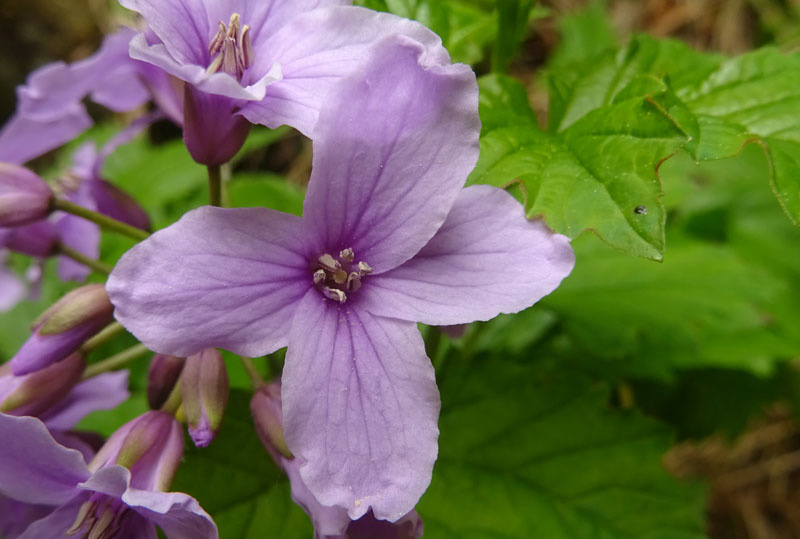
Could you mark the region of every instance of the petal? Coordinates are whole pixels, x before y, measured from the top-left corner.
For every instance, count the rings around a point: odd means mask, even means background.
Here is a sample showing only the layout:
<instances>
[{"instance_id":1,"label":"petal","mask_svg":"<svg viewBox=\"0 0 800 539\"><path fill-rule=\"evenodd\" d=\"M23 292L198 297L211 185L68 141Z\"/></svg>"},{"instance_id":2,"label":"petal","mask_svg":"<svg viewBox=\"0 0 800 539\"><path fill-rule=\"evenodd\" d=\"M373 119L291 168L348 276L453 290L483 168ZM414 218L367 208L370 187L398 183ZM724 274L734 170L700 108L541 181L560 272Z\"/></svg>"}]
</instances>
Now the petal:
<instances>
[{"instance_id":1,"label":"petal","mask_svg":"<svg viewBox=\"0 0 800 539\"><path fill-rule=\"evenodd\" d=\"M92 259L99 258L100 231L99 227L90 221L71 214L63 214L54 221L62 243ZM84 281L91 272L90 268L66 256L59 256L58 275L62 281ZM80 204L86 207L87 204Z\"/></svg>"},{"instance_id":2,"label":"petal","mask_svg":"<svg viewBox=\"0 0 800 539\"><path fill-rule=\"evenodd\" d=\"M209 25L209 20L204 0L120 0L121 5L139 13L143 16L149 29L153 31L164 44L169 54L178 62L206 66L210 63L208 48L211 39L216 31L216 22L213 28Z\"/></svg>"},{"instance_id":3,"label":"petal","mask_svg":"<svg viewBox=\"0 0 800 539\"><path fill-rule=\"evenodd\" d=\"M419 23L389 14L350 6L310 11L292 20L277 33L266 34L263 43L254 40L255 64L250 70L255 73L265 73L274 63L281 64L283 79L269 87L264 100L248 103L243 108L243 114L254 123L261 123L273 128L285 123L294 127L309 137L330 87L341 78L351 73L369 57L369 49L389 35L398 34L410 37L424 46L426 50L419 63L426 66L449 64L449 57L438 36Z\"/></svg>"},{"instance_id":4,"label":"petal","mask_svg":"<svg viewBox=\"0 0 800 539\"><path fill-rule=\"evenodd\" d=\"M17 113L7 122L0 133L0 161L17 164L22 164L68 142L91 126L93 122L82 105L77 103L63 109L63 115L47 120L39 120Z\"/></svg>"},{"instance_id":5,"label":"petal","mask_svg":"<svg viewBox=\"0 0 800 539\"><path fill-rule=\"evenodd\" d=\"M22 502L0 495L0 537L7 539L17 539L31 523L44 517L54 511L52 506L30 504Z\"/></svg>"},{"instance_id":6,"label":"petal","mask_svg":"<svg viewBox=\"0 0 800 539\"><path fill-rule=\"evenodd\" d=\"M65 532L73 525L81 505L85 501L85 497L78 496L67 503L56 509L43 518L32 523L17 539L39 539L62 538L66 537Z\"/></svg>"},{"instance_id":7,"label":"petal","mask_svg":"<svg viewBox=\"0 0 800 539\"><path fill-rule=\"evenodd\" d=\"M554 290L574 267L574 254L567 237L553 233L540 221L526 220L524 209L510 194L498 188L480 185L463 189L443 226L425 247L414 258L385 274L368 277L359 292L359 304L374 314L437 325L450 325L490 319L501 313L514 313L526 308Z\"/></svg>"},{"instance_id":8,"label":"petal","mask_svg":"<svg viewBox=\"0 0 800 539\"><path fill-rule=\"evenodd\" d=\"M440 227L477 159L479 126L475 75L467 65L424 67L425 47L403 36L395 36L381 42L365 69L339 82L331 92L315 129L313 169L304 206L304 218L311 222L316 233L319 253L352 247L357 258L368 263L377 274L392 269L417 253Z\"/></svg>"},{"instance_id":9,"label":"petal","mask_svg":"<svg viewBox=\"0 0 800 539\"><path fill-rule=\"evenodd\" d=\"M55 441L41 421L32 417L16 417L0 413L0 439L4 441L0 446L0 492L23 502L54 505L64 503L76 494L76 485L90 476L88 470L80 452L63 447Z\"/></svg>"},{"instance_id":10,"label":"petal","mask_svg":"<svg viewBox=\"0 0 800 539\"><path fill-rule=\"evenodd\" d=\"M274 66L267 71L264 76L249 85L245 86L227 73L219 72L209 74L206 68L190 63L182 63L172 58L164 45L160 43L148 44L144 34L138 34L131 42L130 54L133 58L156 65L171 75L191 84L201 91L226 97L237 100L260 100L264 98L266 91L266 87L278 81L282 77L280 66ZM228 107L232 108L240 104L232 102Z\"/></svg>"},{"instance_id":11,"label":"petal","mask_svg":"<svg viewBox=\"0 0 800 539\"><path fill-rule=\"evenodd\" d=\"M282 398L285 432L288 447L299 461L301 478L320 504L346 508L351 519L360 518L371 506L378 519L397 520L412 509L428 485L437 453L439 398L432 366L426 355L421 337L414 323L372 316L367 312L326 300L315 290L310 290L299 306L292 325L282 382Z\"/></svg>"},{"instance_id":12,"label":"petal","mask_svg":"<svg viewBox=\"0 0 800 539\"><path fill-rule=\"evenodd\" d=\"M116 310L115 317L150 349L183 357L197 353L206 348L222 347L241 355L256 357L286 346L290 323L297 303L312 284L305 251L300 218L263 208L231 209L204 207L189 212L177 223L156 233L127 252L117 264L107 283L107 290Z\"/></svg>"},{"instance_id":13,"label":"petal","mask_svg":"<svg viewBox=\"0 0 800 539\"><path fill-rule=\"evenodd\" d=\"M131 507L143 517L160 527L169 539L216 539L219 534L215 523L194 498L184 493L162 492L147 491L129 488L122 497L122 501Z\"/></svg>"},{"instance_id":14,"label":"petal","mask_svg":"<svg viewBox=\"0 0 800 539\"><path fill-rule=\"evenodd\" d=\"M23 300L26 294L26 289L21 279L12 271L6 268L3 261L0 261L0 313L6 312L12 308L18 303Z\"/></svg>"},{"instance_id":15,"label":"petal","mask_svg":"<svg viewBox=\"0 0 800 539\"><path fill-rule=\"evenodd\" d=\"M105 373L88 379L76 385L68 395L59 402L58 406L50 409L41 417L49 429L66 431L72 429L88 414L97 410L111 410L129 398L128 385L128 370Z\"/></svg>"}]
</instances>

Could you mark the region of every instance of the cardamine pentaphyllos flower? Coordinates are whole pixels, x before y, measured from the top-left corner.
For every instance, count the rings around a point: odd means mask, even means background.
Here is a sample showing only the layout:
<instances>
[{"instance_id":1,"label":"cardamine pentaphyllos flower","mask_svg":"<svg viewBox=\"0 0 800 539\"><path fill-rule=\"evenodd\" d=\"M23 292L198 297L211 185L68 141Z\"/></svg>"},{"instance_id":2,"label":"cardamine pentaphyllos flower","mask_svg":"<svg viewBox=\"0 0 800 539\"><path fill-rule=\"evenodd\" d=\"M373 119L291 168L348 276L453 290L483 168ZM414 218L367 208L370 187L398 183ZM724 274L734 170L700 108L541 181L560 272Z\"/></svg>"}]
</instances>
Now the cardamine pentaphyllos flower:
<instances>
[{"instance_id":1,"label":"cardamine pentaphyllos flower","mask_svg":"<svg viewBox=\"0 0 800 539\"><path fill-rule=\"evenodd\" d=\"M63 359L77 350L85 341L113 321L113 309L104 286L99 283L81 287L71 291L59 300L41 315L33 324L33 334L22 346L10 362L11 368L15 375L23 375L36 371Z\"/></svg>"},{"instance_id":2,"label":"cardamine pentaphyllos flower","mask_svg":"<svg viewBox=\"0 0 800 539\"><path fill-rule=\"evenodd\" d=\"M209 445L216 435L221 425L229 394L229 383L225 363L219 351L215 349L208 349L186 358L180 380L183 408L190 436L197 447L205 447Z\"/></svg>"},{"instance_id":3,"label":"cardamine pentaphyllos flower","mask_svg":"<svg viewBox=\"0 0 800 539\"><path fill-rule=\"evenodd\" d=\"M122 5L142 14L152 35L141 33L132 40L130 52L133 58L152 63L186 83L184 97L184 138L192 158L205 165L219 165L231 159L241 146L252 124L264 124L272 128L286 123L309 136L331 85L361 65L373 44L390 35L406 35L423 44L427 66L449 64L449 57L439 38L421 24L389 14L351 6L352 0L276 0L257 2L245 0L119 0Z\"/></svg>"},{"instance_id":4,"label":"cardamine pentaphyllos flower","mask_svg":"<svg viewBox=\"0 0 800 539\"><path fill-rule=\"evenodd\" d=\"M55 506L48 515L34 522L20 535L18 539L37 539L68 536L89 537L118 537L155 538L158 525L170 539L216 539L218 535L215 524L194 498L182 493L166 492L183 453L183 432L177 420L164 412L150 411L120 427L109 439L87 466L79 452L65 447L54 440L42 422L35 418L0 415L0 437L5 441L0 446L0 494L25 503Z\"/></svg>"},{"instance_id":5,"label":"cardamine pentaphyllos flower","mask_svg":"<svg viewBox=\"0 0 800 539\"><path fill-rule=\"evenodd\" d=\"M258 357L288 345L282 380L283 427L288 448L297 460L302 480L319 504L346 508L352 521L372 510L376 519L396 521L412 510L429 483L437 451L439 398L433 371L416 324L449 325L484 320L525 309L556 288L575 263L567 237L551 233L543 223L526 220L524 207L505 191L488 186L462 187L479 154L478 91L474 73L465 65L426 66L426 48L403 35L384 39L363 69L341 80L332 90L315 129L313 167L302 218L262 208L199 208L131 249L117 265L106 284L119 321L154 351L185 356L213 347L224 347L242 356Z\"/></svg>"},{"instance_id":6,"label":"cardamine pentaphyllos flower","mask_svg":"<svg viewBox=\"0 0 800 539\"><path fill-rule=\"evenodd\" d=\"M106 37L100 49L88 58L69 64L58 62L47 64L30 74L25 84L17 88L18 103L16 112L0 131L0 161L21 164L60 146L68 142L93 124L81 101L88 95L95 102L117 112L126 112L139 108L152 98L164 113L178 123L182 123L182 96L176 93L166 73L150 64L130 58L128 50L130 41L137 32L128 28L124 28Z\"/></svg>"}]
</instances>

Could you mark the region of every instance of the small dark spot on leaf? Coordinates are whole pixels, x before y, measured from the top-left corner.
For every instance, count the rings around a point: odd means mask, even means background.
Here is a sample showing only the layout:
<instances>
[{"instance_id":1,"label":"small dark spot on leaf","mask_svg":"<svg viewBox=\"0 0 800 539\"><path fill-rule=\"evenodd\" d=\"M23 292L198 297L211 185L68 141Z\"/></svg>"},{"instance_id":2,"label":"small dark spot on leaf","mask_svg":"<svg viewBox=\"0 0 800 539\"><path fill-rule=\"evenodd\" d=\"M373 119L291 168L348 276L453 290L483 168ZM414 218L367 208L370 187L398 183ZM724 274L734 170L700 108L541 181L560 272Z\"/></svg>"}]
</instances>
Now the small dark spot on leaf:
<instances>
[{"instance_id":1,"label":"small dark spot on leaf","mask_svg":"<svg viewBox=\"0 0 800 539\"><path fill-rule=\"evenodd\" d=\"M634 213L640 215L646 215L647 213L647 207L643 205L638 206L634 208Z\"/></svg>"}]
</instances>

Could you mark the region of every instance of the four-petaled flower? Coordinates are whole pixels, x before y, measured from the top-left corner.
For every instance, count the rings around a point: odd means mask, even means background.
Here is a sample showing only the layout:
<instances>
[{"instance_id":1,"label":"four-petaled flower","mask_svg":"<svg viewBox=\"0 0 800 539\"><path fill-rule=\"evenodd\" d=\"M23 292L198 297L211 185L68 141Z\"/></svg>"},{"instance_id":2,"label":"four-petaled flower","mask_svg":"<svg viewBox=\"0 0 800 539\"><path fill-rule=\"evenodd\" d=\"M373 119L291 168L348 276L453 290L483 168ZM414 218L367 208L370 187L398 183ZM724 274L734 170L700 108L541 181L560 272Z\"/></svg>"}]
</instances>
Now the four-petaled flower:
<instances>
[{"instance_id":1,"label":"four-petaled flower","mask_svg":"<svg viewBox=\"0 0 800 539\"><path fill-rule=\"evenodd\" d=\"M362 63L375 43L392 34L406 35L423 44L429 63L449 64L449 56L436 35L419 23L388 14L348 5L352 0L231 0L119 0L122 5L142 14L149 30L132 39L130 53L133 58L151 63L184 82L184 139L193 159L207 165L219 165L228 161L242 145L252 123L276 127L286 123L309 136L331 85Z\"/></svg>"},{"instance_id":2,"label":"four-petaled flower","mask_svg":"<svg viewBox=\"0 0 800 539\"><path fill-rule=\"evenodd\" d=\"M222 347L244 356L261 356L288 345L282 380L283 422L288 448L297 460L301 479L321 505L345 507L353 520L372 510L375 518L394 521L411 511L429 483L437 453L439 394L416 322L437 325L462 324L524 309L552 291L571 270L575 260L567 238L550 232L541 222L527 221L523 207L505 191L487 186L462 187L477 159L479 126L475 76L467 66L432 63L424 46L404 36L395 36L382 41L362 69L339 81L329 94L315 127L313 169L301 218L262 208L238 209L200 208L131 249L119 262L106 285L120 321L151 349L184 357L210 347ZM173 34L174 46L186 45Z\"/></svg>"}]
</instances>

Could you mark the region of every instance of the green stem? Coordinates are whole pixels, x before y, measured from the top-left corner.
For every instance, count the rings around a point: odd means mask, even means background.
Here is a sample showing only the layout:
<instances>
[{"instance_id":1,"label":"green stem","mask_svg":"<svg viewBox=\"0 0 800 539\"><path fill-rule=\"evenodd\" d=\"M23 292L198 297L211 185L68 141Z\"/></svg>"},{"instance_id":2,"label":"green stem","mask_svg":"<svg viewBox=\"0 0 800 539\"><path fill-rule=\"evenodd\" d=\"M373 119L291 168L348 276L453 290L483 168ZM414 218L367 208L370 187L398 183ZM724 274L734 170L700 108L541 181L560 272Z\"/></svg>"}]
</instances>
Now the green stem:
<instances>
[{"instance_id":1,"label":"green stem","mask_svg":"<svg viewBox=\"0 0 800 539\"><path fill-rule=\"evenodd\" d=\"M209 195L210 205L215 206L221 206L221 190L222 186L221 169L219 165L210 165L206 168L208 169L209 187Z\"/></svg>"},{"instance_id":2,"label":"green stem","mask_svg":"<svg viewBox=\"0 0 800 539\"><path fill-rule=\"evenodd\" d=\"M145 354L150 351L142 344L138 344L128 349L88 366L85 370L82 378L87 379L109 371L116 370L133 360Z\"/></svg>"},{"instance_id":3,"label":"green stem","mask_svg":"<svg viewBox=\"0 0 800 539\"><path fill-rule=\"evenodd\" d=\"M70 258L86 266L99 273L107 275L112 271L113 267L98 260L90 258L76 250L64 244L60 244L58 249L61 254Z\"/></svg>"},{"instance_id":4,"label":"green stem","mask_svg":"<svg viewBox=\"0 0 800 539\"><path fill-rule=\"evenodd\" d=\"M266 385L257 368L255 364L251 358L241 357L242 364L250 379L254 390L258 390L262 386Z\"/></svg>"},{"instance_id":5,"label":"green stem","mask_svg":"<svg viewBox=\"0 0 800 539\"><path fill-rule=\"evenodd\" d=\"M161 407L161 411L174 415L177 413L182 404L182 398L181 381L178 380L167 399Z\"/></svg>"},{"instance_id":6,"label":"green stem","mask_svg":"<svg viewBox=\"0 0 800 539\"><path fill-rule=\"evenodd\" d=\"M58 198L54 198L53 204L55 209L67 212L81 217L97 224L101 227L130 237L139 241L141 241L149 237L149 233L145 231L122 222L64 199Z\"/></svg>"},{"instance_id":7,"label":"green stem","mask_svg":"<svg viewBox=\"0 0 800 539\"><path fill-rule=\"evenodd\" d=\"M81 348L82 352L87 353L95 349L109 341L116 336L124 331L125 329L122 325L117 322L113 322L98 333L86 341Z\"/></svg>"}]
</instances>

